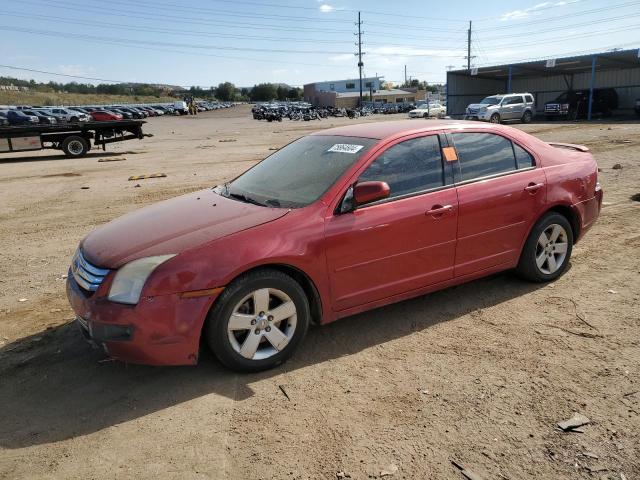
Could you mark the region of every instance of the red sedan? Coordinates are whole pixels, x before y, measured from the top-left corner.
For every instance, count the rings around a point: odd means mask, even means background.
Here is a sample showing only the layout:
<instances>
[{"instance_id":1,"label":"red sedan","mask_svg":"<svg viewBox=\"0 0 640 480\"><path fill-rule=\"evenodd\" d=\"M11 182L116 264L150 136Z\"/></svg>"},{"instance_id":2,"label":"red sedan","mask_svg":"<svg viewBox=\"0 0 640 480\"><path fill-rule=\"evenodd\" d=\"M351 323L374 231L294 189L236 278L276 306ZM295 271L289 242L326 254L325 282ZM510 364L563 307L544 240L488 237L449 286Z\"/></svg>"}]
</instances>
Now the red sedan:
<instances>
[{"instance_id":1,"label":"red sedan","mask_svg":"<svg viewBox=\"0 0 640 480\"><path fill-rule=\"evenodd\" d=\"M123 120L123 115L113 112L106 111L102 110L96 110L89 113L94 121L110 121Z\"/></svg>"},{"instance_id":2,"label":"red sedan","mask_svg":"<svg viewBox=\"0 0 640 480\"><path fill-rule=\"evenodd\" d=\"M598 182L596 162L585 146L549 144L512 127L471 122L435 121L422 124L400 121L333 128L296 140L225 185L189 194L135 211L91 232L81 243L73 259L67 286L68 297L86 336L103 347L110 356L129 362L163 365L196 364L202 337L225 366L247 372L273 367L288 358L303 339L310 321L320 324L509 269L534 282L553 281L566 270L573 247L599 216L603 194Z\"/></svg>"}]
</instances>

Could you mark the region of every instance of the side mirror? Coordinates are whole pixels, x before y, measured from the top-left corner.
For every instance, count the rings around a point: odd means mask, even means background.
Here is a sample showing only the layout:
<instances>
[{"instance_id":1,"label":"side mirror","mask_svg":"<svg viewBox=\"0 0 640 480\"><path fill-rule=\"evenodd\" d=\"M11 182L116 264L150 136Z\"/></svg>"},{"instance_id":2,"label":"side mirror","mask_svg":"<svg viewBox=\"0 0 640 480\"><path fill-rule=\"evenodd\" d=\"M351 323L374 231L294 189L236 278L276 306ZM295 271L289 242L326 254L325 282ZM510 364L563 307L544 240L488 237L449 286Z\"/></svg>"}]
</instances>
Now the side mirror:
<instances>
[{"instance_id":1,"label":"side mirror","mask_svg":"<svg viewBox=\"0 0 640 480\"><path fill-rule=\"evenodd\" d=\"M390 187L386 182L376 181L369 181L356 184L353 190L353 196L355 201L355 205L357 206L372 202L386 198L390 195Z\"/></svg>"}]
</instances>

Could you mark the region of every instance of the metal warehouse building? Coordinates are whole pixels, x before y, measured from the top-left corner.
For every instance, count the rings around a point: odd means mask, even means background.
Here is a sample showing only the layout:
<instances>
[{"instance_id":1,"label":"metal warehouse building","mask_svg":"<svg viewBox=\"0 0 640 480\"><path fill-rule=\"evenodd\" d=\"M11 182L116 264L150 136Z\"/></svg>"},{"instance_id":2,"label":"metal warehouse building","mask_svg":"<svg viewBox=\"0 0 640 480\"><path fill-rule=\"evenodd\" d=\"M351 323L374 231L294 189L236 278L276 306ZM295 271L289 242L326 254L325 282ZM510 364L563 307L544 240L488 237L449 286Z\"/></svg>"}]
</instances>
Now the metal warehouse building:
<instances>
[{"instance_id":1,"label":"metal warehouse building","mask_svg":"<svg viewBox=\"0 0 640 480\"><path fill-rule=\"evenodd\" d=\"M463 116L467 104L479 102L485 96L502 93L528 92L534 94L537 114L543 112L545 103L553 100L565 91L604 88L615 88L618 95L618 109L613 113L620 114L633 114L635 98L640 98L640 49L614 51L596 54L519 63L452 71L447 72L447 114L453 116Z\"/></svg>"}]
</instances>

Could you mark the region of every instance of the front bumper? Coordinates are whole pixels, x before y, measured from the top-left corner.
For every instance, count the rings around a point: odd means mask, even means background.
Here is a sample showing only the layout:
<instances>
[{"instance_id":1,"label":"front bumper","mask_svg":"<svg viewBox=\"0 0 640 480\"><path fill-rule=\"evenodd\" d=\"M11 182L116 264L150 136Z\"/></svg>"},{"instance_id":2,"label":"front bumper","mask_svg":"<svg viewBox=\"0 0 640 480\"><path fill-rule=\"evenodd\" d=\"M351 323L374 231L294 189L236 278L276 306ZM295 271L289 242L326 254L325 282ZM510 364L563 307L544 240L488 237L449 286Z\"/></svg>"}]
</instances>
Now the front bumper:
<instances>
[{"instance_id":1,"label":"front bumper","mask_svg":"<svg viewBox=\"0 0 640 480\"><path fill-rule=\"evenodd\" d=\"M472 113L470 112L466 112L464 118L466 120L474 120L485 121L489 121L491 116L489 112L478 112Z\"/></svg>"},{"instance_id":2,"label":"front bumper","mask_svg":"<svg viewBox=\"0 0 640 480\"><path fill-rule=\"evenodd\" d=\"M215 296L188 298L183 298L178 294L164 295L153 297L142 297L138 305L126 305L112 302L98 292L88 293L79 286L69 271L66 288L68 300L77 316L77 321L86 337L90 342L103 348L110 357L126 362L153 365L192 365L197 363L199 350L200 336L204 322Z\"/></svg>"}]
</instances>

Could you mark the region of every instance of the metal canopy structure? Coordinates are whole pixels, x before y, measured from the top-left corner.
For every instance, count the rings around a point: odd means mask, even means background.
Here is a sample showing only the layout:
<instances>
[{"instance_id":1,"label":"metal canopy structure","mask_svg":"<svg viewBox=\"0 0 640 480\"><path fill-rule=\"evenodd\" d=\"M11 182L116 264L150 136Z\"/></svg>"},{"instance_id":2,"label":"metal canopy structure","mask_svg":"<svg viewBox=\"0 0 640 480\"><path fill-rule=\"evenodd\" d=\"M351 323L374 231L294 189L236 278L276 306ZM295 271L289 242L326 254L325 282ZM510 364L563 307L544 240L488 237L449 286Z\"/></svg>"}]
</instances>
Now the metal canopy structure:
<instances>
[{"instance_id":1,"label":"metal canopy structure","mask_svg":"<svg viewBox=\"0 0 640 480\"><path fill-rule=\"evenodd\" d=\"M485 96L498 93L531 92L537 97L536 107L540 111L545 102L551 100L564 91L574 89L590 89L590 105L594 88L608 88L625 89L621 104L621 110L633 109L634 96L640 97L640 49L612 51L579 56L540 60L451 71L447 72L447 101L449 115L462 115L467 104L478 101ZM591 108L587 118L591 118Z\"/></svg>"}]
</instances>

